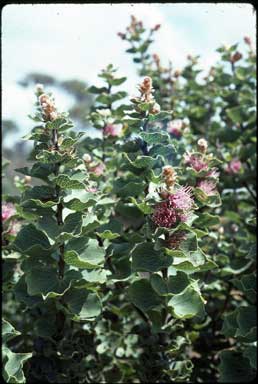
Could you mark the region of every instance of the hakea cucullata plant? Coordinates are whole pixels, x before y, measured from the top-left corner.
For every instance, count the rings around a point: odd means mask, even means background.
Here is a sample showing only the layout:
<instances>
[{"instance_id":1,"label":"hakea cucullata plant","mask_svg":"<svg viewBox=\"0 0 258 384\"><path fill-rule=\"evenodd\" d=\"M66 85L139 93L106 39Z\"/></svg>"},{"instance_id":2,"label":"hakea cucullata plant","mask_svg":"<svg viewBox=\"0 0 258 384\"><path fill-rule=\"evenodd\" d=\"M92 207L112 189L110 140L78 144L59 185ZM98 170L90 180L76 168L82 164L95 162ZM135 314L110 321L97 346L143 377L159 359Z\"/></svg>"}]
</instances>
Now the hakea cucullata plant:
<instances>
[{"instance_id":1,"label":"hakea cucullata plant","mask_svg":"<svg viewBox=\"0 0 258 384\"><path fill-rule=\"evenodd\" d=\"M205 300L202 296L195 275L217 267L210 256L206 256L197 243L206 234L204 226L216 225L220 222L217 217L205 212L198 215L198 206L205 206L205 201L201 204L195 198L195 186L192 175L189 176L190 185L183 175L181 185L179 173L187 174L187 166L184 162L183 154L176 150L177 143L167 133L160 130L160 121L171 116L171 112L161 111L155 99L155 91L150 77L145 77L138 87L139 95L131 99L132 104L124 108L123 124L127 126L126 134L118 139L116 156L120 157L119 172L113 182L113 194L116 201L113 214L113 225L116 220L123 229L118 237L112 241L108 249L114 278L121 280L117 288L125 301L130 303L143 321L144 333L153 339L153 344L146 346L144 339L140 337L140 345L145 345L143 353L139 353L139 361L132 366L137 366L147 359L156 362L158 350L162 351L164 363L166 367L165 371L159 370L155 373L150 367L141 374L146 380L155 377L159 380L178 379L186 378L191 374L192 366L185 350L175 349L173 355L166 351L166 346L172 338L181 337L188 345L190 328L179 331L178 325L173 325L176 319L183 325L186 319L203 320ZM215 170L208 164L207 171ZM198 156L204 156L203 152L198 152ZM158 346L157 354L152 350ZM113 296L113 303L118 300ZM118 151L122 151L122 157ZM181 363L184 367L183 373Z\"/></svg>"},{"instance_id":2,"label":"hakea cucullata plant","mask_svg":"<svg viewBox=\"0 0 258 384\"><path fill-rule=\"evenodd\" d=\"M188 168L187 174L192 178L192 185L196 185L195 195L200 204L207 203L216 209L220 217L219 233L209 228L210 240L206 250L211 250L215 255L214 259L220 268L206 273L204 286L208 287L206 295L209 299L206 307L211 321L200 334L198 353L202 354L204 348L211 361L211 375L207 377L206 367L198 357L194 360L196 366L193 380L205 380L210 377L223 381L238 381L240 376L244 380L254 378L256 369L254 362L257 338L254 334L256 327L254 323L254 299L247 294L247 284L253 287L256 280L254 256L256 219L256 107L255 103L256 75L256 56L250 36L243 37L248 52L239 52L237 43L231 46L222 46L217 49L219 57L218 62L213 64L205 75L199 67L198 56L187 55L187 65L182 69L173 71L171 63L164 69L157 54L150 54L151 38L145 45L147 31L142 22L137 21L141 26L135 43L131 27L122 37L132 46L126 51L134 56L133 60L137 63L141 75L152 76L157 93L157 99L162 108L173 109L174 121L167 121L167 130L171 136L183 141L192 147L192 141L197 141L204 136L208 143L210 152L222 162L217 163L220 173L220 183L222 194L222 208L214 207L220 203L217 192L218 171L208 168L208 161L201 154L193 153L185 155L185 163ZM190 124L190 135L182 129L182 120L186 116ZM251 324L250 336L244 328L244 322ZM232 344L228 343L228 336L233 336ZM235 372L235 366L242 366L241 370ZM238 293L242 296L239 309ZM222 351L217 355L216 350Z\"/></svg>"},{"instance_id":3,"label":"hakea cucullata plant","mask_svg":"<svg viewBox=\"0 0 258 384\"><path fill-rule=\"evenodd\" d=\"M96 131L96 138L75 132L67 114L59 112L51 95L39 84L36 88L36 113L33 117L36 125L26 138L35 142L30 158L33 166L19 169L24 179L16 178L15 183L22 196L5 197L2 212L4 256L4 292L13 305L4 306L4 379L9 382L78 382L83 383L104 382L202 382L218 380L222 382L251 381L255 376L255 229L254 211L255 189L255 109L253 96L255 87L255 54L250 38L246 37L247 55L237 50L237 45L219 48L221 63L213 65L201 82L198 57L188 55L186 66L179 70L162 64L158 54L149 52L154 36L161 26L157 25L148 31L133 15L130 26L119 36L131 45L127 52L132 54L142 78L130 103L124 101L127 95L122 88L127 77L119 77L112 63L98 74L103 84L86 89L96 97L87 120ZM21 228L17 235L11 232L17 223Z\"/></svg>"},{"instance_id":4,"label":"hakea cucullata plant","mask_svg":"<svg viewBox=\"0 0 258 384\"><path fill-rule=\"evenodd\" d=\"M27 380L38 380L55 381L60 373L62 380L70 380L75 369L73 364L63 367L67 358L63 351L61 359L58 349L63 347L64 340L72 340L78 330L73 322L92 320L101 313L101 303L98 291L98 271L102 269L105 277L104 262L104 248L91 226L91 218L95 209L101 218L102 196L93 190L93 182L89 180L84 161L76 155L76 145L82 134L71 131L72 124L65 113L59 113L51 95L45 93L42 88L37 88L37 112L33 118L38 124L26 138L35 142L31 157L34 162L31 168L22 168L17 171L26 175L25 185L19 182L22 193L19 205L19 213L26 221L9 248L19 254L19 271L15 288L15 299L21 303L25 310L27 322L25 329L32 320L33 326L28 328L27 338L24 342L24 349L31 350L33 344L34 351L33 356L26 368ZM21 375L23 362L30 354L21 359L15 375L11 365L13 356L11 351L6 354L6 361L4 376L7 381L12 376ZM3 209L4 220L8 219L11 208L10 204ZM29 178L42 180L42 184L34 186L27 182ZM44 369L44 364L48 364L49 369ZM12 328L8 322L6 326Z\"/></svg>"}]
</instances>

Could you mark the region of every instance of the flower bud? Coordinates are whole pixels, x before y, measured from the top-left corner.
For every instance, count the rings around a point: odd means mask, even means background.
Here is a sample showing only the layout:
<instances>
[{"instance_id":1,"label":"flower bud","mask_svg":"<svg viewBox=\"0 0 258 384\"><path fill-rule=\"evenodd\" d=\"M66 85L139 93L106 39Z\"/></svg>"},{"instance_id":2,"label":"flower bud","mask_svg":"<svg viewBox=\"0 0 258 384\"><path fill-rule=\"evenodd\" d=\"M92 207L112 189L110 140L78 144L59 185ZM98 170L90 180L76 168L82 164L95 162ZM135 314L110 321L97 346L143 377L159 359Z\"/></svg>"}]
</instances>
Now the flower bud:
<instances>
[{"instance_id":1,"label":"flower bud","mask_svg":"<svg viewBox=\"0 0 258 384\"><path fill-rule=\"evenodd\" d=\"M90 163L92 160L91 156L89 154L85 153L82 158L85 163Z\"/></svg>"},{"instance_id":2,"label":"flower bud","mask_svg":"<svg viewBox=\"0 0 258 384\"><path fill-rule=\"evenodd\" d=\"M58 145L62 145L64 139L63 136L60 136L58 139Z\"/></svg>"},{"instance_id":3,"label":"flower bud","mask_svg":"<svg viewBox=\"0 0 258 384\"><path fill-rule=\"evenodd\" d=\"M234 55L231 56L230 60L233 64L234 63L238 61L242 58L242 54L241 53L237 51Z\"/></svg>"},{"instance_id":4,"label":"flower bud","mask_svg":"<svg viewBox=\"0 0 258 384\"><path fill-rule=\"evenodd\" d=\"M162 176L168 189L171 189L174 185L176 181L177 175L177 174L172 166L168 165L169 166L164 166L162 170Z\"/></svg>"},{"instance_id":5,"label":"flower bud","mask_svg":"<svg viewBox=\"0 0 258 384\"><path fill-rule=\"evenodd\" d=\"M174 75L176 78L180 76L181 74L181 72L178 68L176 71L175 69Z\"/></svg>"},{"instance_id":6,"label":"flower bud","mask_svg":"<svg viewBox=\"0 0 258 384\"><path fill-rule=\"evenodd\" d=\"M153 56L153 60L156 62L157 66L160 62L160 58L158 54L154 53Z\"/></svg>"},{"instance_id":7,"label":"flower bud","mask_svg":"<svg viewBox=\"0 0 258 384\"><path fill-rule=\"evenodd\" d=\"M162 24L157 24L151 29L154 31L156 31L160 29L161 25Z\"/></svg>"},{"instance_id":8,"label":"flower bud","mask_svg":"<svg viewBox=\"0 0 258 384\"><path fill-rule=\"evenodd\" d=\"M58 116L55 105L53 99L52 101L48 95L43 93L39 96L39 100L42 110L42 114L46 120L50 120L51 121L55 120Z\"/></svg>"},{"instance_id":9,"label":"flower bud","mask_svg":"<svg viewBox=\"0 0 258 384\"><path fill-rule=\"evenodd\" d=\"M234 222L231 226L231 230L236 233L236 231L237 233L239 229L238 224L237 226Z\"/></svg>"},{"instance_id":10,"label":"flower bud","mask_svg":"<svg viewBox=\"0 0 258 384\"><path fill-rule=\"evenodd\" d=\"M143 81L139 86L139 90L143 96L144 96L146 101L150 101L151 97L152 90L152 81L151 77L147 76L146 76Z\"/></svg>"},{"instance_id":11,"label":"flower bud","mask_svg":"<svg viewBox=\"0 0 258 384\"><path fill-rule=\"evenodd\" d=\"M224 234L224 227L222 226L221 225L218 229L219 234L222 234L220 235Z\"/></svg>"},{"instance_id":12,"label":"flower bud","mask_svg":"<svg viewBox=\"0 0 258 384\"><path fill-rule=\"evenodd\" d=\"M241 161L237 158L233 159L227 164L225 171L230 174L233 175L233 174L237 174L241 171L242 165Z\"/></svg>"},{"instance_id":13,"label":"flower bud","mask_svg":"<svg viewBox=\"0 0 258 384\"><path fill-rule=\"evenodd\" d=\"M246 36L244 37L244 41L247 45L251 46L252 42L251 44L251 40L250 37Z\"/></svg>"},{"instance_id":14,"label":"flower bud","mask_svg":"<svg viewBox=\"0 0 258 384\"><path fill-rule=\"evenodd\" d=\"M46 94L41 94L39 97L39 101L41 104L42 105L44 103L48 103L49 101L49 96Z\"/></svg>"},{"instance_id":15,"label":"flower bud","mask_svg":"<svg viewBox=\"0 0 258 384\"><path fill-rule=\"evenodd\" d=\"M224 50L228 51L230 49L230 45L226 43L224 43L223 46Z\"/></svg>"},{"instance_id":16,"label":"flower bud","mask_svg":"<svg viewBox=\"0 0 258 384\"><path fill-rule=\"evenodd\" d=\"M206 140L202 138L198 140L197 143L198 150L202 153L205 153L208 147L208 144Z\"/></svg>"},{"instance_id":17,"label":"flower bud","mask_svg":"<svg viewBox=\"0 0 258 384\"><path fill-rule=\"evenodd\" d=\"M44 88L43 84L38 83L38 85L37 83L35 87L36 89L36 93L40 93L38 94L44 93Z\"/></svg>"},{"instance_id":18,"label":"flower bud","mask_svg":"<svg viewBox=\"0 0 258 384\"><path fill-rule=\"evenodd\" d=\"M25 175L24 180L25 184L30 184L32 179L31 176L27 175Z\"/></svg>"},{"instance_id":19,"label":"flower bud","mask_svg":"<svg viewBox=\"0 0 258 384\"><path fill-rule=\"evenodd\" d=\"M120 32L118 32L117 35L123 40L125 40L126 36L124 33Z\"/></svg>"}]
</instances>

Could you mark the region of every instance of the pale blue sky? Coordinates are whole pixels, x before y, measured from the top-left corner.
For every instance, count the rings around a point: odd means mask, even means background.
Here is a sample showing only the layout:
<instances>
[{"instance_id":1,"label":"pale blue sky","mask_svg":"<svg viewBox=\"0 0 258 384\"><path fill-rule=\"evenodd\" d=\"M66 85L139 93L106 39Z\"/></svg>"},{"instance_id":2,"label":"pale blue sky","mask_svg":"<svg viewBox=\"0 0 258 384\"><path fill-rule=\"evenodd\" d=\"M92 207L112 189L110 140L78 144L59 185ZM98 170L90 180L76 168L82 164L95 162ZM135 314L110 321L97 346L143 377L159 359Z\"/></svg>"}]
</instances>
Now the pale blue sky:
<instances>
[{"instance_id":1,"label":"pale blue sky","mask_svg":"<svg viewBox=\"0 0 258 384\"><path fill-rule=\"evenodd\" d=\"M72 78L79 78L86 81L90 84L101 81L96 77L101 69L111 62L120 69L120 74L129 77L125 85L129 93L133 94L138 80L135 66L132 62L131 56L124 52L128 45L117 37L117 32L124 31L130 20L131 13L142 20L146 26L151 27L159 22L163 25L156 35L156 41L153 47L153 52L159 53L164 63L171 59L175 68L180 68L186 61L186 57L188 53L201 55L201 64L204 69L216 61L218 57L215 49L222 44L232 44L238 42L242 45L243 37L250 36L255 43L255 14L252 6L246 3L240 4L186 4L175 3L166 4L144 3L142 4L36 4L8 5L3 8L2 15L2 68L3 94L2 113L4 118L12 118L21 124L22 130L26 133L30 124L26 115L32 111L32 104L34 97L32 90L23 89L17 85L17 81L21 79L28 73L37 71L52 75L61 80ZM56 94L56 103L62 108L66 108L67 100L60 94Z\"/></svg>"}]
</instances>

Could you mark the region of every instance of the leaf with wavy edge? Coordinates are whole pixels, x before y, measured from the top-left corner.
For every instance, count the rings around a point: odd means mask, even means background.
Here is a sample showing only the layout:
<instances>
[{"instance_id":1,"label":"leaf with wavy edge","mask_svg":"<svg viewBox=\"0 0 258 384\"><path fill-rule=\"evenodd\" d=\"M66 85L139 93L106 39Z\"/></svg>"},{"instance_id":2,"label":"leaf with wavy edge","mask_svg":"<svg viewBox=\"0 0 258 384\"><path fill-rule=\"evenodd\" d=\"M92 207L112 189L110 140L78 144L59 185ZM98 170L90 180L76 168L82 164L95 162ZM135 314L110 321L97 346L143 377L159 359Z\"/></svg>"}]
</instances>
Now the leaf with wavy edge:
<instances>
[{"instance_id":1,"label":"leaf with wavy edge","mask_svg":"<svg viewBox=\"0 0 258 384\"><path fill-rule=\"evenodd\" d=\"M101 268L104 262L104 258L105 252L103 248L98 245L98 241L94 239L88 239L80 238L80 245L77 239L77 249L72 247L76 244L73 240L69 243L72 250L67 250L64 255L64 259L66 263L75 267L80 268L93 269L97 268Z\"/></svg>"},{"instance_id":2,"label":"leaf with wavy edge","mask_svg":"<svg viewBox=\"0 0 258 384\"><path fill-rule=\"evenodd\" d=\"M184 319L191 318L197 315L202 315L204 311L204 300L198 291L191 286L188 286L182 293L174 295L168 302L168 306L171 307L174 314L176 318Z\"/></svg>"},{"instance_id":3,"label":"leaf with wavy edge","mask_svg":"<svg viewBox=\"0 0 258 384\"><path fill-rule=\"evenodd\" d=\"M23 254L32 255L44 254L48 255L53 249L51 245L47 236L43 232L39 230L32 224L27 224L29 225L24 226L18 234L13 244L14 249Z\"/></svg>"}]
</instances>

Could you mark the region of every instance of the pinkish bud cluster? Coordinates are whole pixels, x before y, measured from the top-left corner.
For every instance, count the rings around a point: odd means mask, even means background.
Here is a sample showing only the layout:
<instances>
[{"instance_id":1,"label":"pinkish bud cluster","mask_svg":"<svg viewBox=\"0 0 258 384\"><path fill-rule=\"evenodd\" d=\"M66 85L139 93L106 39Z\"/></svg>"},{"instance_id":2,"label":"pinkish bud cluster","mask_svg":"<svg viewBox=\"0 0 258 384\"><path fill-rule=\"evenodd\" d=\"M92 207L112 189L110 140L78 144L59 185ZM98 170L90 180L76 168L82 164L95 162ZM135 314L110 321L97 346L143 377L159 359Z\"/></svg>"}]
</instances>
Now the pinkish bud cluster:
<instances>
[{"instance_id":1,"label":"pinkish bud cluster","mask_svg":"<svg viewBox=\"0 0 258 384\"><path fill-rule=\"evenodd\" d=\"M166 201L159 203L155 208L154 212L152 216L152 221L158 226L169 228L173 227L180 222L185 222L189 217L192 211L194 205L194 201L192 197L192 191L191 187L181 187L174 193L169 195Z\"/></svg>"},{"instance_id":2,"label":"pinkish bud cluster","mask_svg":"<svg viewBox=\"0 0 258 384\"><path fill-rule=\"evenodd\" d=\"M233 174L238 174L240 171L242 167L242 164L240 160L238 159L234 159L230 161L227 165L225 170L227 173L232 175Z\"/></svg>"},{"instance_id":3,"label":"pinkish bud cluster","mask_svg":"<svg viewBox=\"0 0 258 384\"><path fill-rule=\"evenodd\" d=\"M147 76L138 87L139 90L142 96L131 99L132 102L137 103L143 102L148 103L150 103L150 108L149 113L152 114L157 114L159 113L161 109L160 105L156 102L152 94L154 90L152 86L152 81L151 77Z\"/></svg>"},{"instance_id":4,"label":"pinkish bud cluster","mask_svg":"<svg viewBox=\"0 0 258 384\"><path fill-rule=\"evenodd\" d=\"M208 165L206 161L203 160L202 156L197 154L192 154L188 153L184 155L185 163L187 165L188 165L192 168L197 172L203 171L208 169Z\"/></svg>"},{"instance_id":5,"label":"pinkish bud cluster","mask_svg":"<svg viewBox=\"0 0 258 384\"><path fill-rule=\"evenodd\" d=\"M143 81L139 86L138 88L141 94L141 97L143 101L148 102L153 100L153 96L152 94L154 90L152 86L152 81L151 77L147 76L148 77L145 77Z\"/></svg>"},{"instance_id":6,"label":"pinkish bud cluster","mask_svg":"<svg viewBox=\"0 0 258 384\"><path fill-rule=\"evenodd\" d=\"M174 185L176 181L177 175L177 174L173 167L168 165L169 166L164 166L162 172L162 176L166 185L167 189L170 190Z\"/></svg>"},{"instance_id":7,"label":"pinkish bud cluster","mask_svg":"<svg viewBox=\"0 0 258 384\"><path fill-rule=\"evenodd\" d=\"M42 94L39 96L39 100L42 110L44 119L48 121L54 121L58 116L54 101L46 94Z\"/></svg>"},{"instance_id":8,"label":"pinkish bud cluster","mask_svg":"<svg viewBox=\"0 0 258 384\"><path fill-rule=\"evenodd\" d=\"M142 21L138 21L134 15L131 15L131 21L130 25L126 28L127 32L131 33L133 35L137 34L139 31L140 30L142 29L143 25Z\"/></svg>"}]
</instances>

